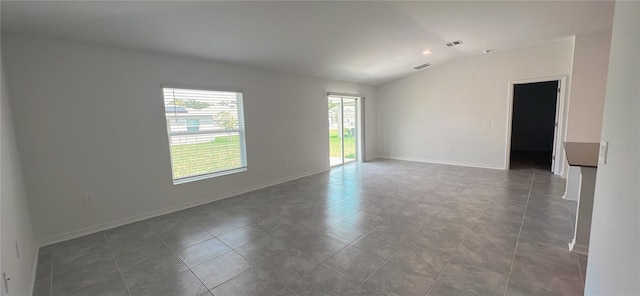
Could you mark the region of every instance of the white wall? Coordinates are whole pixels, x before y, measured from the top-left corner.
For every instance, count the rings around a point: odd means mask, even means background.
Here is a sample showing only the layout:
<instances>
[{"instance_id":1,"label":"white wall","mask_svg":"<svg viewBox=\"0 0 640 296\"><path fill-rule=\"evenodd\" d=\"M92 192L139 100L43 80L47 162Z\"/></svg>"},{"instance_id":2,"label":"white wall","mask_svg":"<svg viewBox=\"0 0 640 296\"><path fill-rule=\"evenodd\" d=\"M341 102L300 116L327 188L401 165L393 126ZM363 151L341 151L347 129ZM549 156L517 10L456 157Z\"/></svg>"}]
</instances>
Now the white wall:
<instances>
[{"instance_id":1,"label":"white wall","mask_svg":"<svg viewBox=\"0 0 640 296\"><path fill-rule=\"evenodd\" d=\"M9 284L9 293L5 293L5 288L2 283L0 295L14 295L19 296L30 295L30 291L33 281L33 271L35 259L35 251L37 246L33 230L29 211L28 202L22 177L22 171L14 134L14 129L7 88L5 83L4 66L0 61L1 96L0 101L0 182L1 240L0 244L1 256L0 272L5 272L10 279ZM16 249L16 241L19 248L20 258Z\"/></svg>"},{"instance_id":2,"label":"white wall","mask_svg":"<svg viewBox=\"0 0 640 296\"><path fill-rule=\"evenodd\" d=\"M329 168L327 104L326 92L354 93L366 95L367 159L375 156L375 100L373 87L286 74L207 61L50 40L3 35L3 52L9 87L14 98L17 132L36 232L46 243L115 225L208 200L213 200L246 190ZM248 163L248 172L174 186L172 181L161 88L163 83L218 89L242 90L244 94ZM83 205L82 196L88 192L98 200L90 206Z\"/></svg>"},{"instance_id":3,"label":"white wall","mask_svg":"<svg viewBox=\"0 0 640 296\"><path fill-rule=\"evenodd\" d=\"M607 164L599 164L597 175L585 291L585 295L640 295L640 211L639 207L640 195L640 115L640 89L638 85L640 79L640 1L617 1L615 11L604 113L602 139L609 142Z\"/></svg>"},{"instance_id":4,"label":"white wall","mask_svg":"<svg viewBox=\"0 0 640 296\"><path fill-rule=\"evenodd\" d=\"M505 168L505 154L507 147L507 133L509 108L509 91L510 81L570 74L573 49L573 37L536 46L475 56L447 64L434 66L416 74L379 86L376 90L378 101L378 152L381 157L498 168ZM454 146L454 151L448 151L449 144ZM490 125L485 125L486 120L490 121Z\"/></svg>"},{"instance_id":5,"label":"white wall","mask_svg":"<svg viewBox=\"0 0 640 296\"><path fill-rule=\"evenodd\" d=\"M567 141L576 142L599 142L602 125L602 116L604 108L604 103L611 36L611 29L576 36L575 40L571 87L571 92L569 100L567 133L566 137Z\"/></svg>"}]
</instances>

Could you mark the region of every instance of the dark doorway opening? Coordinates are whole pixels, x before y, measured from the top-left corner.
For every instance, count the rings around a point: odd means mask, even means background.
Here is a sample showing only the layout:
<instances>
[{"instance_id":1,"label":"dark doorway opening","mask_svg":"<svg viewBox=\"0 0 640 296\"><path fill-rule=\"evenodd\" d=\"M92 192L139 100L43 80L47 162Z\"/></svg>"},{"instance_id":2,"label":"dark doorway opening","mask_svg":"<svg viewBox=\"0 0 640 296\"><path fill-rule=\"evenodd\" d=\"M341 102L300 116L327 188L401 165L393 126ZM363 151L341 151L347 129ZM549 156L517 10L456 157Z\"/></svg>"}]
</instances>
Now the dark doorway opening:
<instances>
[{"instance_id":1,"label":"dark doorway opening","mask_svg":"<svg viewBox=\"0 0 640 296\"><path fill-rule=\"evenodd\" d=\"M559 88L559 81L553 81L519 84L515 84L513 92L513 110L511 136L510 169L530 169L553 170L555 137L557 125L557 108Z\"/></svg>"}]
</instances>

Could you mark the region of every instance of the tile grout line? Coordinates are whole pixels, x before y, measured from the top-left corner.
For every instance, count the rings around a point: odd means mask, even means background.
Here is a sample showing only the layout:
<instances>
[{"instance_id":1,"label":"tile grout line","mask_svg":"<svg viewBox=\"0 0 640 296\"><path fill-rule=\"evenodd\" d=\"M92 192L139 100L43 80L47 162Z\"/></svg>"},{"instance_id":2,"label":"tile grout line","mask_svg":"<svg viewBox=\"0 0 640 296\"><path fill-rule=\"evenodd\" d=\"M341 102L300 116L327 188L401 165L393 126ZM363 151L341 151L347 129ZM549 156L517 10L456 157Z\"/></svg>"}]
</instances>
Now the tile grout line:
<instances>
[{"instance_id":1,"label":"tile grout line","mask_svg":"<svg viewBox=\"0 0 640 296\"><path fill-rule=\"evenodd\" d=\"M149 228L153 234L154 237L164 244L167 248L178 260L184 264L186 268L188 269L184 271L189 271L205 288L210 294L213 294L208 288L202 281L193 271L175 252L158 234L158 233L153 227L149 227ZM209 232L205 230L205 232L209 233L210 234ZM228 253L227 251L225 254ZM210 260L205 261L206 262Z\"/></svg>"},{"instance_id":2,"label":"tile grout line","mask_svg":"<svg viewBox=\"0 0 640 296\"><path fill-rule=\"evenodd\" d=\"M249 242L236 248L230 246L221 240L216 236L212 234L208 230L204 230L231 250L201 263L194 267L194 268L212 260L233 251L234 252L253 265L253 267L262 268L244 256L239 252L236 249L249 244L253 242ZM212 290L217 287L222 285L244 274L250 270L249 269L229 279L210 289L204 285L200 279L186 263L176 255L180 261L184 263L187 267L202 284L207 288L209 292L213 294ZM320 264L330 267L324 263L327 259L323 261L317 260L287 243L284 243L289 247L314 260L319 264L315 266L322 265ZM322 232L327 229L335 225L344 221L350 217L356 215L357 213L347 217L328 227L324 229L316 232ZM273 239L280 240L279 238L273 236L267 232L265 236ZM250 223L227 232L228 233L246 226L249 225L253 225ZM347 243L347 245L335 253L337 253L341 251L347 247L351 246L352 244ZM170 248L165 242L161 240L172 252L173 254L173 249ZM281 290L277 292L279 292L285 289L289 290L287 285ZM275 215L281 218L285 218L278 214L277 214ZM362 211L359 210L358 213ZM339 240L341 239L335 238ZM330 258L334 255L334 253Z\"/></svg>"},{"instance_id":3,"label":"tile grout line","mask_svg":"<svg viewBox=\"0 0 640 296\"><path fill-rule=\"evenodd\" d=\"M465 233L459 244L456 247L451 253L452 254L445 264L441 269L436 277L433 281L429 286L425 294L425 296L429 294L429 293L433 288L434 286L448 266L451 261L456 254L455 255L456 252L464 242L466 238L471 231L475 226L477 223L478 216L473 220L474 222L473 223ZM461 190L454 198L459 196L462 192ZM445 207L440 211L444 210ZM487 206L489 205L485 205L485 207ZM436 217L437 215L433 216Z\"/></svg>"},{"instance_id":4,"label":"tile grout line","mask_svg":"<svg viewBox=\"0 0 640 296\"><path fill-rule=\"evenodd\" d=\"M350 296L363 286L366 281L367 281L377 272L384 266L389 262L389 259L385 259L385 261L364 280L350 293L346 296ZM378 290L368 287L369 288L377 292L378 292Z\"/></svg>"},{"instance_id":5,"label":"tile grout line","mask_svg":"<svg viewBox=\"0 0 640 296\"><path fill-rule=\"evenodd\" d=\"M202 230L212 236L209 240L213 237L223 245L227 246L230 250L207 260L191 268L177 255L177 251L183 250L184 248L177 249L176 251L167 245L167 242L160 238L155 229L151 228L150 230L154 233L155 237L161 241L163 245L165 245L177 259L184 264L187 268L205 288L207 288L197 275L194 274L193 269L194 268L230 252L233 251L241 257L252 263L251 261L247 259L241 254L237 250L246 245L250 244L256 240L248 242L240 246L233 248L218 238L218 237L247 226L255 226L254 224L248 223L249 224L240 225L222 233L217 236L212 234L206 227L198 227ZM533 171L531 176L532 180L530 184L529 188L519 231L507 279L505 286L505 296L508 289L510 278L515 262L517 250L523 229L523 227L526 217L528 208L528 204L532 195L533 187L536 187L536 177L545 174L541 173L536 174L536 171ZM341 207L347 209L355 210L355 213L349 215L345 215L343 219L335 219L338 221L321 230L311 231L308 233L320 234L324 234L339 241L342 241L342 239L326 234L325 231L330 228L343 222L347 222L349 224L360 227L360 223L352 223L352 221L347 221L352 217L362 213L366 214L379 215L375 213L371 213L364 211L369 207L359 208L354 208L350 206L337 203L333 201L329 201L329 207ZM290 243L285 243L291 248L303 254L317 262L320 262L316 266L321 264L326 267L342 275L344 274L325 263L337 254L347 248L352 247L368 252L370 252L354 245L356 243L363 240L363 238L375 230L380 228L382 224L386 225L386 222L377 225L370 230L366 231L358 238L350 243L343 242L347 244L335 252L331 251L331 255L326 259L321 261L314 258L299 250ZM488 200L483 207L485 209L470 221L469 227L462 237L460 242L453 251L455 253L464 243L469 234L478 226L482 213L488 209L489 205L495 198L493 198ZM353 295L358 289L365 288L378 292L378 291L365 284L366 281L371 279L375 274L387 264L397 262L389 257L388 259L384 259L383 263L379 266L353 289L348 295ZM447 267L452 264L453 258L457 256L454 253L448 260L432 284L427 288L427 294L437 286L435 283L445 276L444 272ZM55 267L53 265L53 254L52 256L52 265L50 268L50 279L51 283L49 291L49 295L52 295L54 274ZM583 264L580 261L579 255L577 257L578 261L577 263L578 271L581 276L583 281L582 285L584 289L584 278L586 277L580 269ZM428 221L432 221L435 218L447 208L449 204L444 204L436 214L432 215ZM106 235L106 231L103 231L102 234L112 254L115 258L115 253ZM251 270L251 268L246 270L226 281L216 286L216 288L246 273ZM123 273L119 266L118 261L114 259L114 261L123 282L125 278ZM420 222L417 226L419 231L427 227L430 222L420 225L425 222ZM295 294L288 286L285 286L275 293L286 291ZM473 185L473 182L469 183L461 183L462 187L468 187ZM264 233L268 236L286 242L280 238L272 236L270 233ZM397 253L405 244L404 242L400 247L395 250L392 254ZM128 286L125 281L125 287L130 296L132 295ZM213 294L213 291L207 289L205 293L209 296L209 293ZM187 248L203 243L200 242L186 247ZM281 214L273 214L277 216L284 218ZM420 200L420 198L412 201L414 203ZM461 196L460 192L454 196ZM253 263L253 267L260 267L254 264ZM308 273L301 275L306 277ZM406 211L415 212L410 209ZM463 178L470 177L465 175ZM325 207L321 209L328 209ZM416 213L420 213L417 210ZM398 223L396 222L392 223L393 224Z\"/></svg>"},{"instance_id":6,"label":"tile grout line","mask_svg":"<svg viewBox=\"0 0 640 296\"><path fill-rule=\"evenodd\" d=\"M337 273L341 275L349 280L351 280L355 283L357 282L351 279L353 279L353 278L338 270L334 268L329 265L324 263L324 261L319 264L320 265L322 265ZM360 283L351 291L346 295L350 295L356 291L364 282L364 281L361 283Z\"/></svg>"},{"instance_id":7,"label":"tile grout line","mask_svg":"<svg viewBox=\"0 0 640 296\"><path fill-rule=\"evenodd\" d=\"M123 283L124 284L128 294L130 296L132 295L128 285L121 270L117 261L115 253L112 248L104 230L102 233L105 240L110 251L113 256L113 259L119 274Z\"/></svg>"},{"instance_id":8,"label":"tile grout line","mask_svg":"<svg viewBox=\"0 0 640 296\"><path fill-rule=\"evenodd\" d=\"M214 235L213 233L206 229L202 228L200 229L202 230L209 234L214 238L218 239L219 241L218 237L232 232L244 227L252 225L250 224L252 223L249 223L242 225L225 232L218 235ZM194 244L195 245L200 243L198 243ZM186 246L189 247L191 247L190 246Z\"/></svg>"},{"instance_id":9,"label":"tile grout line","mask_svg":"<svg viewBox=\"0 0 640 296\"><path fill-rule=\"evenodd\" d=\"M316 259L299 250L287 243L285 243L286 246L291 248L299 252L303 255L307 256L313 260L318 262L318 264L314 266L314 268L318 266L319 265L324 265L328 267L324 262L325 261L329 259L326 259L323 261L316 260ZM224 244L228 246L231 250L237 254L250 263L255 267L262 269L264 269L264 268L258 265L243 255L234 248L221 241ZM251 268L247 270L218 285L217 287L223 285L223 284L232 280L249 271ZM268 233L264 236L266 237L278 240L280 240L279 238L275 237L274 237L270 234ZM274 295L278 293L283 290L288 288L288 285L274 294ZM249 244L253 242L253 241L240 246L237 247L239 248ZM303 276L299 276L301 277L296 278L296 281L300 278ZM211 259L204 262L207 262L213 259L214 258ZM220 256L223 256L219 254L216 258ZM229 253L228 251L224 254ZM342 249L338 251L339 253ZM200 265L204 263L203 261Z\"/></svg>"},{"instance_id":10,"label":"tile grout line","mask_svg":"<svg viewBox=\"0 0 640 296\"><path fill-rule=\"evenodd\" d=\"M224 284L248 272L253 268L255 267L261 269L265 269L255 263L238 251L237 250L237 249L252 243L260 239L262 238L258 239L257 239L237 247L238 248L234 248L228 245L222 241L220 240L223 244L227 245L231 250L237 254L248 262L252 265L252 267L233 277L213 288L209 291L212 295L213 293L211 290ZM288 287L284 286L282 289L272 295L275 295ZM268 233L264 236L270 238L274 238L269 234ZM219 254L216 258L220 256L223 256ZM206 262L207 262L211 260L207 260ZM230 252L224 253L226 254ZM202 264L205 262L201 263Z\"/></svg>"},{"instance_id":11,"label":"tile grout line","mask_svg":"<svg viewBox=\"0 0 640 296\"><path fill-rule=\"evenodd\" d=\"M234 279L239 277L244 274L249 272L253 267L259 267L241 255L237 252L234 253L236 253L249 262L252 266L246 270L235 276L221 283L210 289L208 289L209 288L205 286L209 292L212 294L214 289L219 287L223 285L228 282L232 281ZM193 271L189 270L193 273ZM225 253L226 254L230 252ZM231 250L234 251L236 250ZM196 277L199 279L197 276Z\"/></svg>"},{"instance_id":12,"label":"tile grout line","mask_svg":"<svg viewBox=\"0 0 640 296\"><path fill-rule=\"evenodd\" d=\"M426 291L425 296L428 295L434 286L446 269L451 261L455 256L457 251L464 242L466 238L471 231L475 224L474 224L466 231L461 241L460 242L452 252L452 256L448 259L446 264L444 265L440 271L437 276Z\"/></svg>"},{"instance_id":13,"label":"tile grout line","mask_svg":"<svg viewBox=\"0 0 640 296\"><path fill-rule=\"evenodd\" d=\"M299 295L287 287L284 287L284 288L275 294L273 295L275 295L282 291L287 291L291 293L295 296L297 296Z\"/></svg>"},{"instance_id":14,"label":"tile grout line","mask_svg":"<svg viewBox=\"0 0 640 296\"><path fill-rule=\"evenodd\" d=\"M363 235L354 241L350 243L347 243L347 245L331 256L323 261L322 262L321 260L319 265L321 264L343 275L343 273L336 270L330 266L324 263L328 260L343 250L349 247L352 247L357 248L366 252L370 252L365 250L364 250L354 245L354 243L358 241L370 233L378 227L379 226L375 226L372 230L368 231ZM388 261L385 258L385 262L372 273L361 283L352 291L348 294L346 295L350 295L352 294L360 288L364 283ZM355 214L350 216L346 218L335 224L333 225L336 225L357 214L357 213ZM338 240L343 241L340 239L332 236L328 234L327 235ZM358 213L363 212L367 213L362 210L361 209ZM285 289L291 290L286 285ZM350 277L345 275L347 278L352 278ZM304 254L304 253L298 250L300 252ZM359 227L361 226L355 225ZM327 227L325 230L328 229ZM296 250L298 249L293 248Z\"/></svg>"},{"instance_id":15,"label":"tile grout line","mask_svg":"<svg viewBox=\"0 0 640 296\"><path fill-rule=\"evenodd\" d=\"M509 284L517 252L517 249L519 245L519 242L524 224L526 216L528 206L531 195L532 190L535 179L535 170L533 170L533 173L531 178L531 182L529 190L527 197L527 201L526 201L522 219L520 227L513 254L509 270L507 277L507 280L505 284L504 293L503 295L506 296L508 291Z\"/></svg>"},{"instance_id":16,"label":"tile grout line","mask_svg":"<svg viewBox=\"0 0 640 296\"><path fill-rule=\"evenodd\" d=\"M360 287L380 269L390 260L385 258L384 258L356 246L354 244L359 241L367 235L377 229L379 225L368 231L357 239L350 243L339 251L320 263L339 273L344 275L343 273L336 270L330 266L324 263L343 250L349 247L353 247L363 251L367 253L371 253L372 255L377 256L386 260L378 267L358 285L355 289L350 292L347 296L351 295L357 291ZM362 212L366 214L372 214L364 211L365 210L360 210L358 213ZM363 228L358 225L348 222L346 222L359 227ZM344 221L349 218L356 215L357 213L353 215L343 220ZM351 278L351 277L345 275L346 277ZM371 289L378 292L376 289ZM339 240L341 239L335 238Z\"/></svg>"},{"instance_id":17,"label":"tile grout line","mask_svg":"<svg viewBox=\"0 0 640 296\"><path fill-rule=\"evenodd\" d=\"M172 248L168 246L168 245L164 240L159 237L154 229L151 229L157 239L159 239L175 257L176 258L185 265L188 269L184 271L189 271L205 288L206 290L212 294L213 294L210 290L199 277L195 274L190 266L186 264L186 262L179 257ZM226 253L217 256L211 259L201 263L202 264L227 253L229 252L224 252Z\"/></svg>"}]
</instances>

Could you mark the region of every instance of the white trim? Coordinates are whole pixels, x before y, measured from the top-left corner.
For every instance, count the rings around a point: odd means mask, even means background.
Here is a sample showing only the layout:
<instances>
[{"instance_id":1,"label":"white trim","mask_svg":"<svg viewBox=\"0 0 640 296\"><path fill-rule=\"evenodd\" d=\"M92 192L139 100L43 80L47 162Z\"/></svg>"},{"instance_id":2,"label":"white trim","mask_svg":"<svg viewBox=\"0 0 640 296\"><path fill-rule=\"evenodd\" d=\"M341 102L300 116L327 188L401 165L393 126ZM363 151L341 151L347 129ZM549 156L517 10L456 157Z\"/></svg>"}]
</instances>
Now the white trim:
<instances>
[{"instance_id":1,"label":"white trim","mask_svg":"<svg viewBox=\"0 0 640 296\"><path fill-rule=\"evenodd\" d=\"M578 201L579 199L580 198L576 195L568 194L570 193L566 192L565 193L562 197L562 199L567 200L574 201Z\"/></svg>"},{"instance_id":2,"label":"white trim","mask_svg":"<svg viewBox=\"0 0 640 296\"><path fill-rule=\"evenodd\" d=\"M183 184L195 181L203 180L216 177L244 172L248 170L246 166L244 167L236 168L227 170L214 172L200 175L191 176L173 180L173 185L176 185Z\"/></svg>"},{"instance_id":3,"label":"white trim","mask_svg":"<svg viewBox=\"0 0 640 296\"><path fill-rule=\"evenodd\" d=\"M175 90L210 92L218 92L231 93L235 94L236 107L238 119L237 120L238 129L228 130L219 130L188 132L171 132L168 124L164 125L167 137L169 148L169 152L173 185L177 185L200 180L222 176L246 171L247 163L247 151L245 133L246 128L244 118L244 93L236 91L228 91L208 89L174 87L162 86L162 94L164 109L165 121L169 120L172 115L167 116L166 107L167 109L167 96L166 91L172 91L173 101L175 104ZM197 175L178 178L176 177L174 167L174 159L172 147L172 136L178 136L201 135L220 134L224 133L238 133L240 145L240 152L241 166L227 169L220 171L215 171Z\"/></svg>"},{"instance_id":4,"label":"white trim","mask_svg":"<svg viewBox=\"0 0 640 296\"><path fill-rule=\"evenodd\" d=\"M352 95L329 92L328 91L326 99L330 100L331 98L340 99L340 103L339 132L344 131L344 99L353 99L355 103L355 108L354 112L356 127L356 157L355 161L361 163L367 161L366 157L365 142L365 130L364 107L365 96ZM341 155L342 163L333 165L329 164L330 167L337 167L351 162L353 161L345 162L344 143L344 135L341 136ZM328 144L329 148L327 152L331 153L331 145L329 140Z\"/></svg>"},{"instance_id":5,"label":"white trim","mask_svg":"<svg viewBox=\"0 0 640 296\"><path fill-rule=\"evenodd\" d=\"M59 234L46 237L40 240L40 247L45 246L102 231L155 217L194 207L252 191L282 183L312 175L324 172L328 170L327 168L322 168L271 181L250 186L240 189L179 205L152 211L137 215L95 225Z\"/></svg>"},{"instance_id":6,"label":"white trim","mask_svg":"<svg viewBox=\"0 0 640 296\"><path fill-rule=\"evenodd\" d=\"M588 256L588 246L580 245L575 243L575 238L574 238L571 243L568 244L569 248L570 251L575 253L578 254Z\"/></svg>"},{"instance_id":7,"label":"white trim","mask_svg":"<svg viewBox=\"0 0 640 296\"><path fill-rule=\"evenodd\" d=\"M365 96L363 95L353 94L343 93L331 92L327 92L326 96L329 97L329 96L336 97L341 97L358 98L365 98Z\"/></svg>"},{"instance_id":8,"label":"white trim","mask_svg":"<svg viewBox=\"0 0 640 296\"><path fill-rule=\"evenodd\" d=\"M504 170L503 166L497 165L477 163L470 163L451 161L442 160L426 159L409 157L382 155L380 155L375 158L379 158L395 160L410 161L428 163L449 165L469 167L491 169L500 170Z\"/></svg>"},{"instance_id":9,"label":"white trim","mask_svg":"<svg viewBox=\"0 0 640 296\"><path fill-rule=\"evenodd\" d=\"M32 263L30 279L31 279L31 283L29 287L29 294L27 295L33 295L35 287L36 276L37 272L38 259L39 255L39 251L40 247L36 247L33 253Z\"/></svg>"},{"instance_id":10,"label":"white trim","mask_svg":"<svg viewBox=\"0 0 640 296\"><path fill-rule=\"evenodd\" d=\"M205 86L201 86L185 84L165 83L160 83L161 89L167 88L171 88L189 90L211 91L220 92L228 92L243 93L245 92L241 89L235 88L217 87Z\"/></svg>"},{"instance_id":11,"label":"white trim","mask_svg":"<svg viewBox=\"0 0 640 296\"><path fill-rule=\"evenodd\" d=\"M357 124L356 128L357 134L357 157L359 162L366 162L366 158L365 135L365 102L364 97L360 97L360 98L356 100L356 110Z\"/></svg>"},{"instance_id":12,"label":"white trim","mask_svg":"<svg viewBox=\"0 0 640 296\"><path fill-rule=\"evenodd\" d=\"M567 105L568 95L568 75L562 75L560 76L556 76L533 78L513 80L509 81L507 120L505 154L504 165L502 169L509 170L510 164L511 140L513 105L513 95L514 85L519 84L553 81L559 81L560 93L560 100L557 112L558 124L557 133L554 137L556 156L555 168L553 168L554 174L564 176L565 162L565 157L564 148L562 144L565 138L566 132L565 122L566 122L565 106Z\"/></svg>"}]
</instances>

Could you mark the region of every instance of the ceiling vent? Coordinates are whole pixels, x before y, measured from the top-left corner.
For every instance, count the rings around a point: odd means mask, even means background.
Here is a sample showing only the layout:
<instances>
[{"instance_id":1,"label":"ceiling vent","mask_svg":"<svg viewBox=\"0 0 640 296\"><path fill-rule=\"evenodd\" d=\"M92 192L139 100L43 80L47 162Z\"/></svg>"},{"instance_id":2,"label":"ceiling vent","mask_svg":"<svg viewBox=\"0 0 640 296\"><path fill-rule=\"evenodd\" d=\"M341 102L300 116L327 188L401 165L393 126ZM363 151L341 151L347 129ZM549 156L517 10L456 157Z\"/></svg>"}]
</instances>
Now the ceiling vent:
<instances>
[{"instance_id":1,"label":"ceiling vent","mask_svg":"<svg viewBox=\"0 0 640 296\"><path fill-rule=\"evenodd\" d=\"M464 43L460 40L456 41L455 41L445 44L447 47L451 47L463 44Z\"/></svg>"},{"instance_id":2,"label":"ceiling vent","mask_svg":"<svg viewBox=\"0 0 640 296\"><path fill-rule=\"evenodd\" d=\"M420 70L428 67L432 65L433 64L427 63L420 65L413 68L413 69L417 70Z\"/></svg>"}]
</instances>

